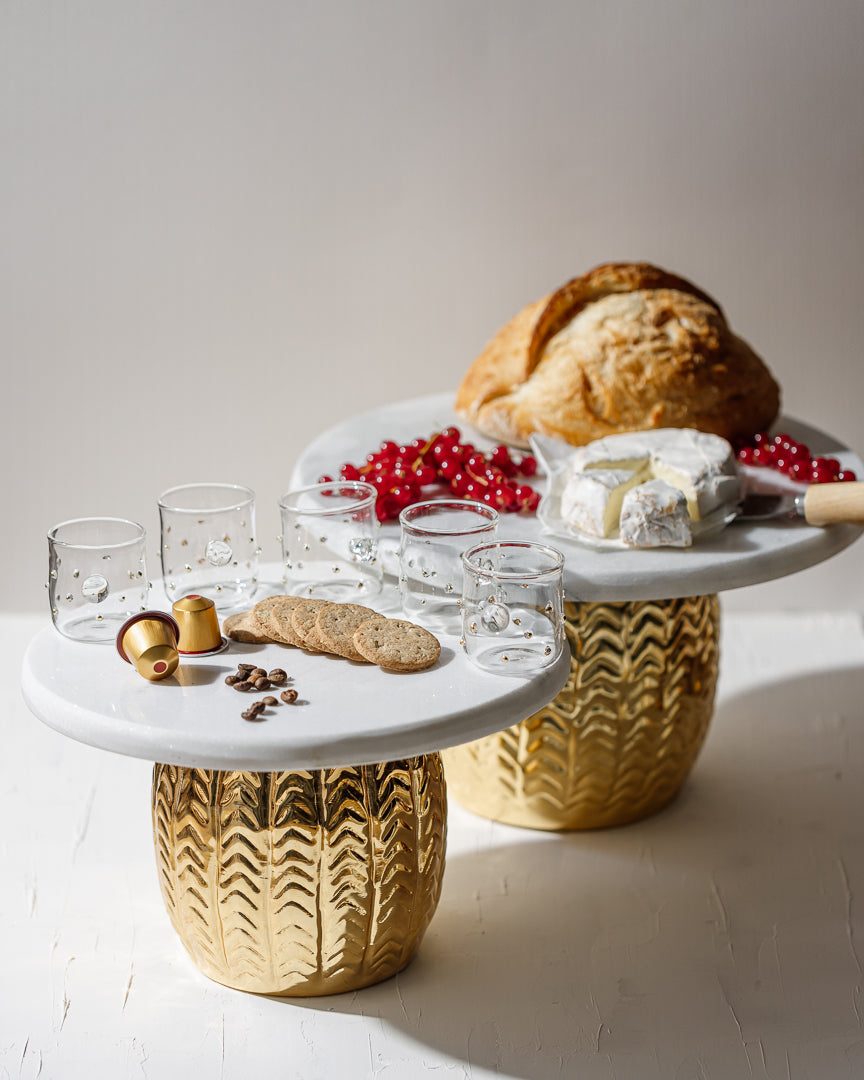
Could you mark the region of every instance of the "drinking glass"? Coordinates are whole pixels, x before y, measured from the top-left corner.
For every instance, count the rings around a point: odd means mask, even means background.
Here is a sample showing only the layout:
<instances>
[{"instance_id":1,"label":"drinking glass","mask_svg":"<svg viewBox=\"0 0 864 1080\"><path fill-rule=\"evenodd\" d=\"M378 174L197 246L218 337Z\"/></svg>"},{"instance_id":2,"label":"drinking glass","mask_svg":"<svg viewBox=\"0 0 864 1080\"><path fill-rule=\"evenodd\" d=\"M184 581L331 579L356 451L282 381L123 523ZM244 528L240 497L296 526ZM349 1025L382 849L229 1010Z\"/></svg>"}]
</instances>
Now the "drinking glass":
<instances>
[{"instance_id":1,"label":"drinking glass","mask_svg":"<svg viewBox=\"0 0 864 1080\"><path fill-rule=\"evenodd\" d=\"M52 620L58 631L71 639L84 642L113 642L120 627L132 615L147 609L149 585L145 562L146 533L142 525L125 519L92 517L66 521L53 527L48 533L49 555L49 572L48 589Z\"/></svg>"},{"instance_id":2,"label":"drinking glass","mask_svg":"<svg viewBox=\"0 0 864 1080\"><path fill-rule=\"evenodd\" d=\"M377 521L375 514L376 489L371 485L356 481L337 481L329 483L320 483L286 493L279 501L282 527L283 583L290 594L334 601L363 603L381 592L383 576L381 563L378 558Z\"/></svg>"},{"instance_id":3,"label":"drinking glass","mask_svg":"<svg viewBox=\"0 0 864 1080\"><path fill-rule=\"evenodd\" d=\"M564 557L557 549L525 541L503 541L475 546L463 556L462 614L463 646L470 660L481 669L498 674L530 675L553 664L559 657L564 646L563 571Z\"/></svg>"},{"instance_id":4,"label":"drinking glass","mask_svg":"<svg viewBox=\"0 0 864 1080\"><path fill-rule=\"evenodd\" d=\"M483 541L495 540L499 517L495 509L483 503L465 500L433 500L408 506L400 512L399 580L401 605L407 619L417 622L429 629L458 634L461 626L460 612L461 602L462 556L465 551Z\"/></svg>"},{"instance_id":5,"label":"drinking glass","mask_svg":"<svg viewBox=\"0 0 864 1080\"><path fill-rule=\"evenodd\" d=\"M259 555L255 525L255 493L247 487L226 483L206 482L178 486L165 491L159 498L161 533L161 558L165 588L172 602L192 593L211 599L219 612L247 606L256 592Z\"/></svg>"}]
</instances>

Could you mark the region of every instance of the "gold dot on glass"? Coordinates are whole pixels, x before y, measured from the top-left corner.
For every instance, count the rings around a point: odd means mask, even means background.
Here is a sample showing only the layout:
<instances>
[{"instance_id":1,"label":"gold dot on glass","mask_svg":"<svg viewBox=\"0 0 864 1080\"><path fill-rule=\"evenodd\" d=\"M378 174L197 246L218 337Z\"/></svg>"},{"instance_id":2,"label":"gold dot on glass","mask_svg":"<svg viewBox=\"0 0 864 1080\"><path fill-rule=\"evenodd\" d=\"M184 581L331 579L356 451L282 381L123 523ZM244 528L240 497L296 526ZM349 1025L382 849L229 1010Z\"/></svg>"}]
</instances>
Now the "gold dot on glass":
<instances>
[{"instance_id":1,"label":"gold dot on glass","mask_svg":"<svg viewBox=\"0 0 864 1080\"><path fill-rule=\"evenodd\" d=\"M549 655L552 651L551 647L547 645L544 650L544 655Z\"/></svg>"},{"instance_id":2,"label":"gold dot on glass","mask_svg":"<svg viewBox=\"0 0 864 1080\"><path fill-rule=\"evenodd\" d=\"M73 579L77 579L80 575L80 571L76 568L73 572Z\"/></svg>"}]
</instances>

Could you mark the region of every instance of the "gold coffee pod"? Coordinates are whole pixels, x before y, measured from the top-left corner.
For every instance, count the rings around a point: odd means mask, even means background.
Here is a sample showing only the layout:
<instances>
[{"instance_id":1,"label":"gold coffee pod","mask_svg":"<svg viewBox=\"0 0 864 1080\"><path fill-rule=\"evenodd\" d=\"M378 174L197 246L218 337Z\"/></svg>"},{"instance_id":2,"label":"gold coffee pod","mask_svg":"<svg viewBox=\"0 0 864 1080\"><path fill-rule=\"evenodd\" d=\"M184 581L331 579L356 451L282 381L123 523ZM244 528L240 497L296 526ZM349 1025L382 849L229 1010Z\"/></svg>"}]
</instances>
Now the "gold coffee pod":
<instances>
[{"instance_id":1,"label":"gold coffee pod","mask_svg":"<svg viewBox=\"0 0 864 1080\"><path fill-rule=\"evenodd\" d=\"M226 643L221 634L220 625L214 602L210 599L196 594L190 594L173 603L172 612L179 627L178 650L183 655L200 655L219 651Z\"/></svg>"},{"instance_id":2,"label":"gold coffee pod","mask_svg":"<svg viewBox=\"0 0 864 1080\"><path fill-rule=\"evenodd\" d=\"M179 634L178 624L172 616L160 611L145 611L134 616L124 623L117 635L116 646L121 657L133 666L147 680L158 681L172 674L180 663L177 645Z\"/></svg>"}]
</instances>

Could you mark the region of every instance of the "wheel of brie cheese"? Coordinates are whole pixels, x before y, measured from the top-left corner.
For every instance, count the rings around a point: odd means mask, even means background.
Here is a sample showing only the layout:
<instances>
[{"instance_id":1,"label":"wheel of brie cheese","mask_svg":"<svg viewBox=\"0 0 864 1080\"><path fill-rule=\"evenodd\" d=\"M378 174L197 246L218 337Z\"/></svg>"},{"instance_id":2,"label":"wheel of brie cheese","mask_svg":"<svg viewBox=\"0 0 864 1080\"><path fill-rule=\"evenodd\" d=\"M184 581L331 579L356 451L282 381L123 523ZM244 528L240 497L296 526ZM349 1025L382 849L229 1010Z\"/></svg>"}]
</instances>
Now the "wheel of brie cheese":
<instances>
[{"instance_id":1,"label":"wheel of brie cheese","mask_svg":"<svg viewBox=\"0 0 864 1080\"><path fill-rule=\"evenodd\" d=\"M741 488L731 444L719 436L689 429L670 428L608 436L578 449L572 457L561 497L561 516L567 525L580 532L603 539L616 539L632 547L689 546L698 524L738 503Z\"/></svg>"}]
</instances>

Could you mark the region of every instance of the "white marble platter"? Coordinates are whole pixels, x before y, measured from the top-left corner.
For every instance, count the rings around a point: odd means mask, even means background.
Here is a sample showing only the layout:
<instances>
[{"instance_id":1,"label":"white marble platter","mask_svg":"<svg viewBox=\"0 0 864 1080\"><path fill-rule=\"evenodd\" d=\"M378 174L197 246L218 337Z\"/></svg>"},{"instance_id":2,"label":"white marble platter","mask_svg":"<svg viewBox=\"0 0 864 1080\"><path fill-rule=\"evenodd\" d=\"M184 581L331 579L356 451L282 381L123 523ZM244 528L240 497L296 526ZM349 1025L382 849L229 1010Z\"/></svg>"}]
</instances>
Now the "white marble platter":
<instances>
[{"instance_id":1,"label":"white marble platter","mask_svg":"<svg viewBox=\"0 0 864 1080\"><path fill-rule=\"evenodd\" d=\"M567 648L556 663L533 678L491 675L476 669L467 659L456 637L439 636L442 654L433 669L405 675L327 655L313 655L289 646L230 643L228 650L208 657L184 658L173 676L158 682L148 682L119 657L113 645L76 643L64 637L49 624L33 639L24 657L21 682L24 699L33 713L52 728L85 744L161 763L226 770L300 770L376 763L432 752L498 731L532 714L559 694L570 672ZM298 690L298 702L269 708L261 721L249 722L240 715L261 693L238 693L223 681L244 659L268 670L281 666L292 678L286 685Z\"/></svg>"},{"instance_id":2,"label":"white marble platter","mask_svg":"<svg viewBox=\"0 0 864 1080\"><path fill-rule=\"evenodd\" d=\"M560 535L547 534L534 514L502 514L499 529L500 538L541 540L560 549L565 554L565 589L568 600L607 601L665 599L716 592L756 584L806 569L845 549L862 534L861 527L841 524L820 528L786 518L755 522L734 522L715 535L685 549L662 548L647 550L600 549ZM453 393L444 393L382 406L331 428L311 443L296 465L292 479L293 487L313 483L323 474L334 475L343 462L359 463L384 440L408 441L451 425L459 427L464 439L485 450L494 445L455 417L452 409ZM775 426L807 444L813 454L831 454L864 479L864 466L860 457L828 434L784 416ZM386 569L392 571L392 554L398 538L398 525L387 522L381 530ZM542 493L545 485L536 477L529 482Z\"/></svg>"}]
</instances>

